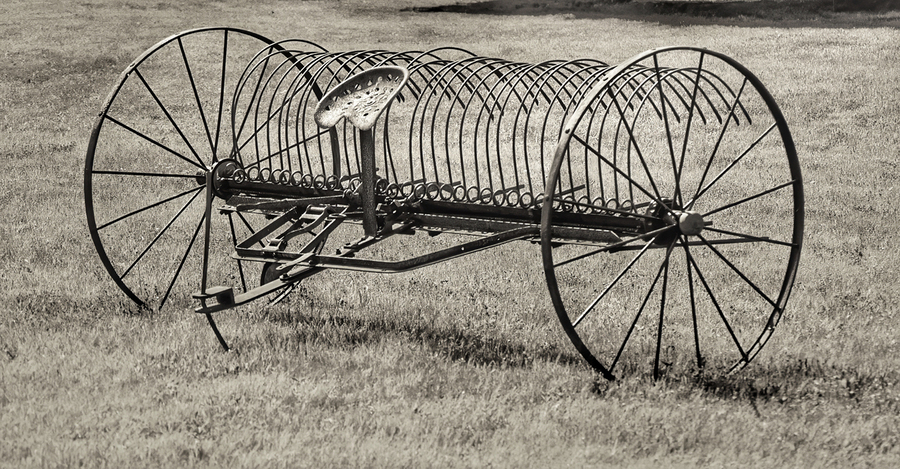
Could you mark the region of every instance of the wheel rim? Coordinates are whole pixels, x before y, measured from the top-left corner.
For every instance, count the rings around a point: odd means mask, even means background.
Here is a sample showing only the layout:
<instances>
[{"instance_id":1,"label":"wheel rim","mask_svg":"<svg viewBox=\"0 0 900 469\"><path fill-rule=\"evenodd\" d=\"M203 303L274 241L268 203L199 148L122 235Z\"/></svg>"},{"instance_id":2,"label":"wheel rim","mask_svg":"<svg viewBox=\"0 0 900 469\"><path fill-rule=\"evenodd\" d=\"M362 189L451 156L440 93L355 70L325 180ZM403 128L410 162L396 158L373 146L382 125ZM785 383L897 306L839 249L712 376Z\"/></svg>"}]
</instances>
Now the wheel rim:
<instances>
[{"instance_id":1,"label":"wheel rim","mask_svg":"<svg viewBox=\"0 0 900 469\"><path fill-rule=\"evenodd\" d=\"M749 363L765 344L780 319L796 275L803 232L802 179L794 145L784 118L771 96L756 77L729 57L702 49L668 48L645 52L608 73L579 106L562 131L545 192L553 195L554 203L544 203L542 217L542 250L546 277L554 306L567 335L588 362L610 380L633 369L652 368L655 377L674 370L719 369L733 372ZM552 206L571 208L573 199L593 201L574 205L582 210L639 220L651 236L621 230L619 249L566 243L552 235L555 227L562 223ZM608 211L596 201L630 201L630 213Z\"/></svg>"},{"instance_id":2,"label":"wheel rim","mask_svg":"<svg viewBox=\"0 0 900 469\"><path fill-rule=\"evenodd\" d=\"M201 28L171 36L146 51L124 71L103 106L93 128L87 151L84 180L87 223L102 263L120 289L138 304L160 308L174 300L182 306L190 305L190 294L199 289L202 266L207 174L218 161L233 157L232 98L247 64L272 41L254 33L230 28ZM246 291L257 275L248 271L259 267L227 260L236 241L259 228L263 222L248 215L211 216L210 255L208 284L234 285Z\"/></svg>"}]
</instances>

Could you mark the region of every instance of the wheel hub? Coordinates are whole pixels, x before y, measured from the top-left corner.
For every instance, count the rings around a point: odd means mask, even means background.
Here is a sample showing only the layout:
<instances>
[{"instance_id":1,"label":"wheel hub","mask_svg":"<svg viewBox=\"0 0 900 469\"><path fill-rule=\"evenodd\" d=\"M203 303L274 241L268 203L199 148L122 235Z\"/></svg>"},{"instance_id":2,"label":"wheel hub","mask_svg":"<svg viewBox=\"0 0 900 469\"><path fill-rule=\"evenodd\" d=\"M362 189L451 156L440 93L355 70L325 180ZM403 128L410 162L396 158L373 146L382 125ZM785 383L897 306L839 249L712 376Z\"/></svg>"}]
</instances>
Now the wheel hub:
<instances>
[{"instance_id":1,"label":"wheel hub","mask_svg":"<svg viewBox=\"0 0 900 469\"><path fill-rule=\"evenodd\" d=\"M213 173L212 184L213 185L212 189L216 196L224 199L226 196L222 191L221 185L223 180L229 179L238 171L242 169L240 163L233 159L224 159L215 163L211 171Z\"/></svg>"},{"instance_id":2,"label":"wheel hub","mask_svg":"<svg viewBox=\"0 0 900 469\"><path fill-rule=\"evenodd\" d=\"M646 215L657 218L647 223L645 227L648 231L656 230L667 227L677 227L677 229L668 230L658 235L654 244L661 245L668 245L677 239L680 235L691 236L699 235L705 227L707 223L701 214L697 212L688 210L683 210L673 203L672 199L663 199L661 203L652 203L648 208Z\"/></svg>"},{"instance_id":3,"label":"wheel hub","mask_svg":"<svg viewBox=\"0 0 900 469\"><path fill-rule=\"evenodd\" d=\"M699 235L707 224L700 213L689 211L683 211L678 214L677 224L682 234L689 236Z\"/></svg>"}]
</instances>

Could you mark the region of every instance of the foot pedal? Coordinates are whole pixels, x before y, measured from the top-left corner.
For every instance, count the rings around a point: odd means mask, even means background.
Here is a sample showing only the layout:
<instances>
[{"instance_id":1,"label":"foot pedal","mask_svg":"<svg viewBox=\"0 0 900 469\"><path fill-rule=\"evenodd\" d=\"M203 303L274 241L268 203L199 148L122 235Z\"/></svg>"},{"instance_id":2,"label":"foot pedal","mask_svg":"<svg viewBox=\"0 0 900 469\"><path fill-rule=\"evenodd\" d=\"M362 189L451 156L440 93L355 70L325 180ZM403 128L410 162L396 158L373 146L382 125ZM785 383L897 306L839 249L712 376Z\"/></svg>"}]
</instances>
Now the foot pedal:
<instances>
[{"instance_id":1,"label":"foot pedal","mask_svg":"<svg viewBox=\"0 0 900 469\"><path fill-rule=\"evenodd\" d=\"M206 306L206 301L212 298L220 305L226 306L229 305L234 304L234 293L232 287L220 286L207 288L205 292L198 292L193 294L192 297L201 301L204 307Z\"/></svg>"}]
</instances>

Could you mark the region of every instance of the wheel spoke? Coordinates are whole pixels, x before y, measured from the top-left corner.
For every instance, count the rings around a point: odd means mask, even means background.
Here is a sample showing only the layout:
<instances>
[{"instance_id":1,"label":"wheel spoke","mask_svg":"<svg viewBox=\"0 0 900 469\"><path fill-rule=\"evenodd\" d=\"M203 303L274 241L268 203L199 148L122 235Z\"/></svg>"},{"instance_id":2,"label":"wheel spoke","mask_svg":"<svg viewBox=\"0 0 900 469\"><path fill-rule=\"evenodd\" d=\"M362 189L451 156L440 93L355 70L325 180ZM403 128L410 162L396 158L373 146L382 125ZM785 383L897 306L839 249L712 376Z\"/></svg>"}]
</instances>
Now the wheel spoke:
<instances>
[{"instance_id":1,"label":"wheel spoke","mask_svg":"<svg viewBox=\"0 0 900 469\"><path fill-rule=\"evenodd\" d=\"M175 283L179 276L189 254L204 223L205 217L205 213L201 218L191 238L177 267L173 273L171 280L169 283L165 293L160 302L159 309L161 310L168 298Z\"/></svg>"},{"instance_id":2,"label":"wheel spoke","mask_svg":"<svg viewBox=\"0 0 900 469\"><path fill-rule=\"evenodd\" d=\"M687 275L687 279L691 309L691 315L694 341L697 364L698 369L702 369L704 366L704 361L701 354L697 316L696 297L694 286L693 276L689 258L688 247L684 241L685 241L683 236L681 244L685 252L685 270Z\"/></svg>"},{"instance_id":3,"label":"wheel spoke","mask_svg":"<svg viewBox=\"0 0 900 469\"><path fill-rule=\"evenodd\" d=\"M246 228L252 233L257 233L257 230L253 228L243 215L239 212L237 212L238 217L243 223ZM265 242L264 244L261 239L259 242L260 246L265 246Z\"/></svg>"},{"instance_id":4,"label":"wheel spoke","mask_svg":"<svg viewBox=\"0 0 900 469\"><path fill-rule=\"evenodd\" d=\"M144 172L132 171L99 170L98 170L91 170L92 174L118 175L123 176L153 177L174 178L197 179L197 175L196 175L165 173Z\"/></svg>"},{"instance_id":5,"label":"wheel spoke","mask_svg":"<svg viewBox=\"0 0 900 469\"><path fill-rule=\"evenodd\" d=\"M135 134L139 137L168 152L201 170L206 170L205 166L196 162L156 140L118 120L107 114L104 117L104 118Z\"/></svg>"},{"instance_id":6,"label":"wheel spoke","mask_svg":"<svg viewBox=\"0 0 900 469\"><path fill-rule=\"evenodd\" d=\"M581 314L572 324L573 327L577 327L580 323L594 308L605 296L631 269L634 265L647 251L652 244L657 239L658 235L645 245L620 272L607 286Z\"/></svg>"},{"instance_id":7,"label":"wheel spoke","mask_svg":"<svg viewBox=\"0 0 900 469\"><path fill-rule=\"evenodd\" d=\"M624 178L641 192L648 196L652 200L661 204L661 197L659 196L652 179L650 184L654 184L654 189L657 195L652 194L630 176L623 171L614 163L601 154L599 150L592 147L588 142L584 141L581 137L574 133L572 137L588 150L612 168L613 170Z\"/></svg>"},{"instance_id":8,"label":"wheel spoke","mask_svg":"<svg viewBox=\"0 0 900 469\"><path fill-rule=\"evenodd\" d=\"M737 93L726 117L719 130L717 139L708 159L703 173L699 181L695 192L699 193L702 187L716 157L720 146L726 131L732 119L736 119L734 115L736 108L740 102L740 100L748 80L745 78L742 82L741 86ZM696 193L691 202L688 206L689 209L693 202L697 199Z\"/></svg>"},{"instance_id":9,"label":"wheel spoke","mask_svg":"<svg viewBox=\"0 0 900 469\"><path fill-rule=\"evenodd\" d=\"M648 237L652 237L652 239L656 239L656 237L670 230L676 229L676 225L670 225L651 231L647 233L610 244L584 254L560 262L553 265L554 269L575 261L590 257L603 252L613 252L619 250L627 245L637 241L644 240ZM653 244L651 241L648 246ZM641 249L647 249L645 247Z\"/></svg>"},{"instance_id":10,"label":"wheel spoke","mask_svg":"<svg viewBox=\"0 0 900 469\"><path fill-rule=\"evenodd\" d=\"M262 130L269 130L269 125L274 118L279 116L283 113L284 108L288 106L293 98L303 90L299 88L292 92L291 97L286 97L273 109L267 113L265 117L247 137L244 141L236 146L236 151L243 150L250 142L255 142ZM240 135L243 131L247 118L245 114L244 121L234 136ZM327 129L308 139L302 140L305 142L316 136L329 132ZM250 114L249 109L246 114Z\"/></svg>"},{"instance_id":11,"label":"wheel spoke","mask_svg":"<svg viewBox=\"0 0 900 469\"><path fill-rule=\"evenodd\" d=\"M701 271L695 260L691 254L689 249L685 244L685 251L689 262L693 267L706 291L708 296L713 304L733 341L741 355L743 360L748 360L748 356L741 344L725 315L716 297Z\"/></svg>"},{"instance_id":12,"label":"wheel spoke","mask_svg":"<svg viewBox=\"0 0 900 469\"><path fill-rule=\"evenodd\" d=\"M612 99L621 118L621 122L625 128L630 142L629 149L633 147L639 160L652 187L655 195L652 195L635 182L632 178L624 173L614 164L604 159L611 167L624 176L630 182L652 199L658 202L661 201L662 197L635 137L633 128L628 123L625 114L618 101L619 100ZM599 157L601 157L599 151L595 150L585 143L581 143L585 146Z\"/></svg>"},{"instance_id":13,"label":"wheel spoke","mask_svg":"<svg viewBox=\"0 0 900 469\"><path fill-rule=\"evenodd\" d=\"M675 200L679 203L683 205L683 196L681 186L681 175L683 170L692 124L694 112L695 108L699 110L696 99L700 84L699 84L703 68L705 53L701 53L700 56L689 108L684 138L683 139L682 148L677 170L675 173L676 190L675 188L676 196Z\"/></svg>"},{"instance_id":14,"label":"wheel spoke","mask_svg":"<svg viewBox=\"0 0 900 469\"><path fill-rule=\"evenodd\" d=\"M97 231L101 230L109 226L131 217L137 214L166 203L196 191L200 191L205 186L201 186L197 188L193 188L188 190L138 209L123 215L113 220L98 226Z\"/></svg>"},{"instance_id":15,"label":"wheel spoke","mask_svg":"<svg viewBox=\"0 0 900 469\"><path fill-rule=\"evenodd\" d=\"M745 150L727 166L706 186L693 197L693 201L695 202L721 179L726 174L733 168L764 138L776 127L777 123L773 122L771 126L767 129Z\"/></svg>"},{"instance_id":16,"label":"wheel spoke","mask_svg":"<svg viewBox=\"0 0 900 469\"><path fill-rule=\"evenodd\" d=\"M793 180L774 187L758 193L744 198L740 200L723 206L707 212L702 216L707 217L718 212L729 209L756 199L763 196L770 194L784 188L793 186L799 182L797 180Z\"/></svg>"},{"instance_id":17,"label":"wheel spoke","mask_svg":"<svg viewBox=\"0 0 900 469\"><path fill-rule=\"evenodd\" d=\"M140 72L140 70L136 68L134 71L136 75L153 98L172 126L187 146L196 159L197 162L203 167L203 162L199 155L187 137L183 132L169 111Z\"/></svg>"},{"instance_id":18,"label":"wheel spoke","mask_svg":"<svg viewBox=\"0 0 900 469\"><path fill-rule=\"evenodd\" d=\"M776 306L776 302L770 298L752 281L739 269L731 262L717 249L701 235L697 235L706 246L713 252L756 292L772 306Z\"/></svg>"},{"instance_id":19,"label":"wheel spoke","mask_svg":"<svg viewBox=\"0 0 900 469\"><path fill-rule=\"evenodd\" d=\"M243 116L240 124L234 132L235 141L237 141L237 136L241 135L248 120L252 114L253 105L257 103L257 97L270 60L270 56L267 55L261 66L257 66L256 69L260 70L257 80L252 93L247 100L247 105L246 109L243 109ZM236 95L233 102L233 113L237 106L238 96ZM247 142L243 145L239 145L238 148L242 148ZM246 82L242 82L241 90ZM232 118L237 114L232 113ZM259 132L258 129L254 134ZM283 107L284 103L280 106Z\"/></svg>"},{"instance_id":20,"label":"wheel spoke","mask_svg":"<svg viewBox=\"0 0 900 469\"><path fill-rule=\"evenodd\" d=\"M646 294L643 299L640 307L630 325L622 342L619 347L615 357L610 366L608 371L612 372L619 360L635 328L637 323L651 296L661 276L666 263L666 262L660 265L660 266Z\"/></svg>"},{"instance_id":21,"label":"wheel spoke","mask_svg":"<svg viewBox=\"0 0 900 469\"><path fill-rule=\"evenodd\" d=\"M257 158L255 162L248 163L243 167L247 169L260 166L262 163L267 162L278 156L280 156L292 149L298 148L302 145L329 132L331 129L326 129L318 132L302 141L299 141L291 145L285 146L277 151L263 158ZM245 143L249 143L249 141Z\"/></svg>"},{"instance_id":22,"label":"wheel spoke","mask_svg":"<svg viewBox=\"0 0 900 469\"><path fill-rule=\"evenodd\" d=\"M674 200L678 201L677 196L679 192L679 182L678 165L675 159L675 153L673 145L673 139L671 129L668 118L668 113L665 106L666 98L663 89L662 83L663 81L660 75L660 69L658 61L658 55L654 54L653 57L654 68L656 72L657 89L662 103L662 111L663 125L665 130L667 147L674 175L675 187L675 196ZM633 134L629 130L629 135L633 138ZM656 187L651 178L651 182L657 191ZM638 156L642 158L642 155L638 151Z\"/></svg>"},{"instance_id":23,"label":"wheel spoke","mask_svg":"<svg viewBox=\"0 0 900 469\"><path fill-rule=\"evenodd\" d=\"M660 294L660 307L658 324L657 328L656 347L654 363L654 379L659 379L659 366L664 316L668 281L669 265L670 256L675 243L673 243L668 247L665 258L663 262L663 277L662 288Z\"/></svg>"},{"instance_id":24,"label":"wheel spoke","mask_svg":"<svg viewBox=\"0 0 900 469\"><path fill-rule=\"evenodd\" d=\"M751 235L732 231L715 228L707 226L704 230L733 236L750 241L779 245L789 247L795 247L797 246L793 243L761 237ZM718 244L715 242L710 240L710 244ZM714 241L720 241L719 239Z\"/></svg>"},{"instance_id":25,"label":"wheel spoke","mask_svg":"<svg viewBox=\"0 0 900 469\"><path fill-rule=\"evenodd\" d=\"M202 191L197 190L195 194L188 200L168 222L157 234L154 238L142 251L138 256L121 275L120 278L124 279L133 268L140 260L156 243L163 235L174 223L198 196Z\"/></svg>"},{"instance_id":26,"label":"wheel spoke","mask_svg":"<svg viewBox=\"0 0 900 469\"><path fill-rule=\"evenodd\" d=\"M216 126L215 143L214 143L212 156L214 162L218 160L218 148L224 109L224 98L226 79L226 73L228 57L228 29L224 30L222 61L221 84L219 90L219 101L217 122Z\"/></svg>"},{"instance_id":27,"label":"wheel spoke","mask_svg":"<svg viewBox=\"0 0 900 469\"><path fill-rule=\"evenodd\" d=\"M216 153L216 145L213 140L208 123L199 94L194 77L194 75L187 57L182 38L179 37L177 41L183 62L191 87L200 116L206 136L210 146L211 152L214 156Z\"/></svg>"}]
</instances>

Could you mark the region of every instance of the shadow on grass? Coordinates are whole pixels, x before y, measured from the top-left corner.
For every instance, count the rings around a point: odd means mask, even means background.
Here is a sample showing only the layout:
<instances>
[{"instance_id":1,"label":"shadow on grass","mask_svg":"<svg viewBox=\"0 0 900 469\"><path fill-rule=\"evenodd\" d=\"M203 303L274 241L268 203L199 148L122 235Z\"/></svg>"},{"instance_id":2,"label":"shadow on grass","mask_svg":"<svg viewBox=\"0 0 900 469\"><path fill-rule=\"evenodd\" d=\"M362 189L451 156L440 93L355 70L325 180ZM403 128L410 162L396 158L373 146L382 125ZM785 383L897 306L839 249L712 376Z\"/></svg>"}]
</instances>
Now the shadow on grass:
<instances>
[{"instance_id":1,"label":"shadow on grass","mask_svg":"<svg viewBox=\"0 0 900 469\"><path fill-rule=\"evenodd\" d=\"M900 370L860 367L852 360L821 360L797 355L788 354L768 363L754 363L734 375L727 376L714 372L698 373L692 369L664 374L656 383L686 393L701 391L706 396L750 402L773 402L785 404L807 401L845 402L851 405L866 401L871 406L887 411L900 412ZM356 318L338 314L297 314L289 307L275 307L262 312L260 319L278 324L293 326L296 341L329 345L339 348L378 343L390 337L419 344L450 361L458 361L474 365L517 368L528 368L536 362L557 363L568 366L589 367L579 354L566 345L538 344L469 330L462 325L433 326L423 321L377 318ZM19 294L11 298L6 307L13 328L74 333L101 325L112 315L149 319L157 314L113 295L81 301L57 294ZM592 391L602 398L612 392L635 392L654 383L649 370L638 361L618 366L619 383L608 382L598 374L593 380ZM13 360L18 356L15 337L0 337L0 359ZM182 320L173 314L172 320Z\"/></svg>"},{"instance_id":2,"label":"shadow on grass","mask_svg":"<svg viewBox=\"0 0 900 469\"><path fill-rule=\"evenodd\" d=\"M665 376L659 382L664 386L690 394L699 390L706 396L719 399L741 401L749 403L758 416L762 417L755 403L769 402L789 406L804 402L834 402L852 406L861 405L878 410L894 412L900 411L900 371L873 372L865 371L847 364L833 364L821 361L788 356L776 363L765 365L751 365L746 369L731 376L695 374L688 376ZM612 385L597 382L594 392L602 396L612 391Z\"/></svg>"},{"instance_id":3,"label":"shadow on grass","mask_svg":"<svg viewBox=\"0 0 900 469\"><path fill-rule=\"evenodd\" d=\"M642 21L651 21L669 25L700 25L717 24L737 26L820 27L871 27L875 26L900 27L900 17L895 16L883 17L876 15L891 12L900 12L900 0L768 0L722 1L641 1L619 0L489 0L471 3L457 3L431 7L413 7L408 10L425 13L436 12L495 15L569 15L574 18L618 18Z\"/></svg>"},{"instance_id":4,"label":"shadow on grass","mask_svg":"<svg viewBox=\"0 0 900 469\"><path fill-rule=\"evenodd\" d=\"M733 375L724 375L724 371L687 369L665 373L655 383L690 394L699 390L708 397L746 401L755 406L756 402L790 403L814 400L856 403L873 396L881 396L875 406L900 410L900 371L880 372L860 369L851 363L827 362L804 357L787 355L767 364L753 364ZM466 329L463 324L438 327L420 321L397 321L385 318L356 318L343 315L298 315L285 308L264 313L265 320L294 327L297 341L322 344L339 348L377 343L391 337L418 344L451 361L459 361L474 365L517 368L528 368L537 361L589 368L583 358L572 348L551 344L532 344L519 340L479 333ZM638 361L621 363L616 372L620 382L608 382L598 374L592 379L591 390L601 398L612 392L629 392L654 384L649 367Z\"/></svg>"},{"instance_id":5,"label":"shadow on grass","mask_svg":"<svg viewBox=\"0 0 900 469\"><path fill-rule=\"evenodd\" d=\"M460 361L468 364L508 367L529 367L536 361L552 362L569 365L584 365L584 360L572 350L562 350L554 344L531 345L497 336L492 337L466 330L461 326L435 327L419 321L395 321L383 318L356 318L339 315L322 316L298 315L273 312L266 314L268 320L278 323L294 325L300 341L323 343L337 347L378 343L388 337L399 337L406 341L419 344L451 361Z\"/></svg>"}]
</instances>

